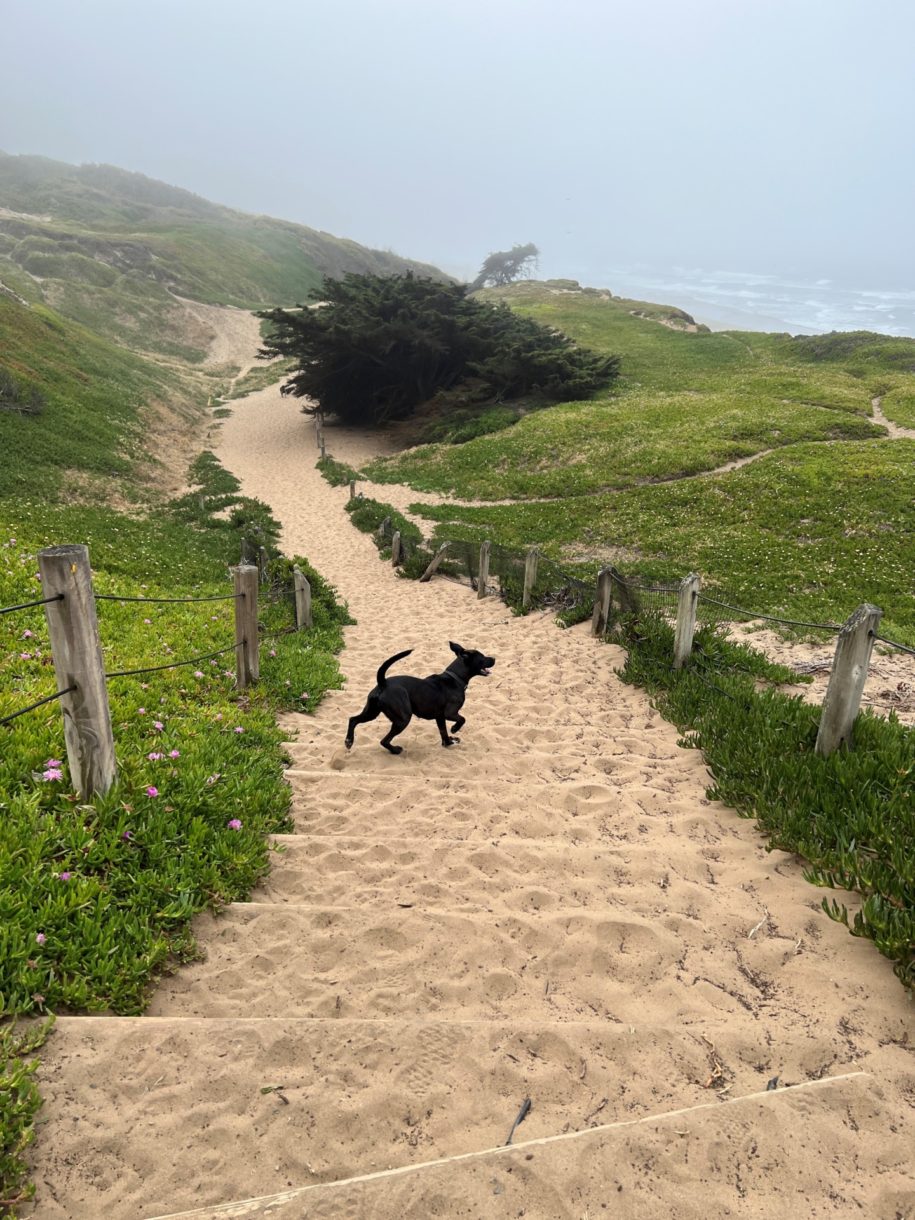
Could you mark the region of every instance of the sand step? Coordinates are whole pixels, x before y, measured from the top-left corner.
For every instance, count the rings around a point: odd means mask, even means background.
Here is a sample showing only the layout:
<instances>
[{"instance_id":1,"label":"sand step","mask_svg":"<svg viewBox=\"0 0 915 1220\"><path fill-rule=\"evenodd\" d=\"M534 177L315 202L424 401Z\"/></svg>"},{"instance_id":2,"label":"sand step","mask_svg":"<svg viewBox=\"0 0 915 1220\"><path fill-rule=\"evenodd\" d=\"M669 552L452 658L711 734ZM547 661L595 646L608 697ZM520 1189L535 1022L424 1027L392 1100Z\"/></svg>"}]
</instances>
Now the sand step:
<instances>
[{"instance_id":1,"label":"sand step","mask_svg":"<svg viewBox=\"0 0 915 1220\"><path fill-rule=\"evenodd\" d=\"M862 1072L631 1118L587 1130L532 1140L521 1126L513 1148L497 1147L408 1167L399 1167L328 1184L307 1185L237 1202L151 1216L151 1220L320 1220L424 1220L433 1215L477 1217L534 1216L570 1220L610 1214L630 1220L654 1220L662 1216L690 1220L729 1215L786 1217L814 1214L839 1218L857 1214L885 1218L909 1215L915 1200L907 1141L892 1125L892 1112L871 1076ZM861 1130L885 1131L887 1138L862 1144ZM829 1155L823 1155L822 1131L831 1132Z\"/></svg>"},{"instance_id":2,"label":"sand step","mask_svg":"<svg viewBox=\"0 0 915 1220\"><path fill-rule=\"evenodd\" d=\"M672 874L656 854L639 847L605 845L575 846L554 839L498 840L490 841L430 838L380 837L376 834L362 838L337 835L277 835L272 840L281 854L253 896L256 902L295 903L390 908L398 905L456 910L551 911L611 905L623 886L654 885L672 909L683 908L694 894L689 881Z\"/></svg>"},{"instance_id":3,"label":"sand step","mask_svg":"<svg viewBox=\"0 0 915 1220\"><path fill-rule=\"evenodd\" d=\"M460 912L396 907L384 910L285 904L232 904L219 915L201 915L194 926L206 949L206 961L192 963L160 982L148 1012L161 1016L318 1016L335 1017L432 1016L469 1019L488 1018L638 1020L647 1001L666 1004L672 1016L688 1009L701 1019L751 1007L741 992L750 989L733 970L722 986L694 986L679 979L678 964L692 944L702 955L708 934L688 913L636 913L620 899L612 907L541 913Z\"/></svg>"},{"instance_id":4,"label":"sand step","mask_svg":"<svg viewBox=\"0 0 915 1220\"><path fill-rule=\"evenodd\" d=\"M50 1122L40 1128L37 1164L64 1185L68 1212L58 1212L39 1186L43 1217L148 1215L168 1210L176 1181L192 1185L202 1204L471 1153L504 1143L522 1100L530 1096L534 1105L519 1134L528 1140L701 1103L717 1096L710 1082L713 1062L726 1065L727 1077L714 1083L736 1095L759 1091L777 1074L784 1083L806 1080L812 1067L832 1058L832 1048L804 1034L789 1046L769 1049L762 1038L718 1023L690 1027L514 1022L455 1023L410 1021L88 1018L60 1018L42 1059ZM81 1132L81 1156L64 1168L54 1155L59 1128L75 1124ZM109 1154L113 1130L133 1133L121 1147L116 1173ZM78 1055L82 1071L73 1079L65 1070Z\"/></svg>"},{"instance_id":5,"label":"sand step","mask_svg":"<svg viewBox=\"0 0 915 1220\"><path fill-rule=\"evenodd\" d=\"M606 774L554 780L534 787L520 779L505 778L500 767L497 778L468 779L460 775L428 777L412 769L382 768L376 773L291 768L285 775L293 791L295 828L301 834L389 837L437 837L480 840L501 837L559 839L572 844L597 841L628 841L641 835L640 827L657 817L684 825L697 816L695 801L678 795L674 787L647 774L646 782L627 787L634 772L640 779L643 773L638 763L626 762Z\"/></svg>"}]
</instances>

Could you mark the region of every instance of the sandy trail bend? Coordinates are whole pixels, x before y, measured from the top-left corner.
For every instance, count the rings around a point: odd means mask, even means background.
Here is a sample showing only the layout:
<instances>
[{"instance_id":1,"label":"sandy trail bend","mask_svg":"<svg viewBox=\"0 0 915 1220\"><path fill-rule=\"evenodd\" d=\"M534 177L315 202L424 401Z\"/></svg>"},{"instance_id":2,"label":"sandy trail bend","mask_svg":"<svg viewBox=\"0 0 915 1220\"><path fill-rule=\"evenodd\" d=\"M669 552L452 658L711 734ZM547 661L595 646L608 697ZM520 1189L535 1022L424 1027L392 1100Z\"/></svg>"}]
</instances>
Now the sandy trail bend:
<instances>
[{"instance_id":1,"label":"sandy trail bend","mask_svg":"<svg viewBox=\"0 0 915 1220\"><path fill-rule=\"evenodd\" d=\"M516 620L501 604L444 579L423 585L398 579L342 512L348 489L331 489L316 472L309 422L274 387L238 403L222 431L218 457L282 520L284 550L305 553L348 601L356 617L342 659L348 687L327 697L314 717L287 716L297 832L277 839L283 854L252 902L197 921L207 957L163 981L144 1019L62 1019L41 1071L48 1116L36 1149L43 1217L157 1218L195 1208L197 1216L318 1217L594 1217L610 1199L617 1217L776 1217L818 1216L904 1217L915 1207L911 1159L915 1073L910 1044L913 1007L877 950L827 919L793 856L765 851L753 825L706 797L707 769L638 691L617 680L621 652L539 614ZM461 744L443 751L433 725L413 722L397 759L378 748L382 724L362 725L341 770L331 769L349 715L360 708L380 660L407 647L416 650L399 672L432 673L449 661L448 640L496 654L494 676L471 683ZM496 1155L525 1096L534 1104L516 1139L546 1141ZM347 1180L443 1159L408 1176ZM283 1197L230 1212L218 1204L281 1193Z\"/></svg>"}]
</instances>

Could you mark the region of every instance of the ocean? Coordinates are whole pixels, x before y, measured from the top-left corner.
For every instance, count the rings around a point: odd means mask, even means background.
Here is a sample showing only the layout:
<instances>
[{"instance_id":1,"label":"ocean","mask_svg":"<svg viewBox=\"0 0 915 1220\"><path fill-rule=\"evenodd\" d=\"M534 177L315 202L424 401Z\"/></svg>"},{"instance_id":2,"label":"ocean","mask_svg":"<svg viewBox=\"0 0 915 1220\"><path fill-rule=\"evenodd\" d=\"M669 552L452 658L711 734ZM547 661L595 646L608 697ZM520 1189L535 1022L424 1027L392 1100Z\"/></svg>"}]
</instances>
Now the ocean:
<instances>
[{"instance_id":1,"label":"ocean","mask_svg":"<svg viewBox=\"0 0 915 1220\"><path fill-rule=\"evenodd\" d=\"M585 283L607 288L615 295L678 306L712 329L741 329L809 334L841 330L868 330L890 335L915 337L915 290L893 291L845 287L826 279L811 282L753 273L711 271L677 267L668 273L610 270L581 279Z\"/></svg>"}]
</instances>

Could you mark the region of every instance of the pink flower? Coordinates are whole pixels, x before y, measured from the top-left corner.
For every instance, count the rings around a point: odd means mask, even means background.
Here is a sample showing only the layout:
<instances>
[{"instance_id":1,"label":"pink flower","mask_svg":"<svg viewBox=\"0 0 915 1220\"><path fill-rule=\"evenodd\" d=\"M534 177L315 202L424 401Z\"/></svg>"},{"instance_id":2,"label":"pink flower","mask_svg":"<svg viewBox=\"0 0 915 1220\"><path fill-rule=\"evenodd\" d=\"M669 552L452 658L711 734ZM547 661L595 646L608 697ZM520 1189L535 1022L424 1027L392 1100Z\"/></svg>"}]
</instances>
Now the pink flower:
<instances>
[{"instance_id":1,"label":"pink flower","mask_svg":"<svg viewBox=\"0 0 915 1220\"><path fill-rule=\"evenodd\" d=\"M62 772L60 768L48 768L43 772L42 779L46 782L52 782L62 780Z\"/></svg>"},{"instance_id":2,"label":"pink flower","mask_svg":"<svg viewBox=\"0 0 915 1220\"><path fill-rule=\"evenodd\" d=\"M38 932L35 937L36 944L43 945L46 941L46 935L42 932Z\"/></svg>"},{"instance_id":3,"label":"pink flower","mask_svg":"<svg viewBox=\"0 0 915 1220\"><path fill-rule=\"evenodd\" d=\"M155 730L160 731L164 730L164 726L163 722L157 720L153 722L153 726Z\"/></svg>"},{"instance_id":4,"label":"pink flower","mask_svg":"<svg viewBox=\"0 0 915 1220\"><path fill-rule=\"evenodd\" d=\"M171 759L176 759L180 757L180 750L174 749L168 753Z\"/></svg>"},{"instance_id":5,"label":"pink flower","mask_svg":"<svg viewBox=\"0 0 915 1220\"><path fill-rule=\"evenodd\" d=\"M138 710L138 715L142 715L146 714L146 708L144 707L139 707Z\"/></svg>"},{"instance_id":6,"label":"pink flower","mask_svg":"<svg viewBox=\"0 0 915 1220\"><path fill-rule=\"evenodd\" d=\"M270 651L269 649L269 656L272 657L276 657L276 651L275 649L271 649Z\"/></svg>"},{"instance_id":7,"label":"pink flower","mask_svg":"<svg viewBox=\"0 0 915 1220\"><path fill-rule=\"evenodd\" d=\"M161 752L152 752L147 755L147 759L151 761L157 761L161 760L166 756Z\"/></svg>"},{"instance_id":8,"label":"pink flower","mask_svg":"<svg viewBox=\"0 0 915 1220\"><path fill-rule=\"evenodd\" d=\"M148 683L140 683L140 688L144 690L146 690L150 687Z\"/></svg>"},{"instance_id":9,"label":"pink flower","mask_svg":"<svg viewBox=\"0 0 915 1220\"><path fill-rule=\"evenodd\" d=\"M151 625L152 620L148 618L143 619L145 625Z\"/></svg>"},{"instance_id":10,"label":"pink flower","mask_svg":"<svg viewBox=\"0 0 915 1220\"><path fill-rule=\"evenodd\" d=\"M236 726L233 731L237 734L241 734L245 731L243 727L241 726Z\"/></svg>"},{"instance_id":11,"label":"pink flower","mask_svg":"<svg viewBox=\"0 0 915 1220\"><path fill-rule=\"evenodd\" d=\"M21 638L26 639L33 638L33 632L29 630L25 630L22 634Z\"/></svg>"},{"instance_id":12,"label":"pink flower","mask_svg":"<svg viewBox=\"0 0 915 1220\"><path fill-rule=\"evenodd\" d=\"M300 694L300 699L304 700L308 700L309 696L308 692L302 692L301 696Z\"/></svg>"},{"instance_id":13,"label":"pink flower","mask_svg":"<svg viewBox=\"0 0 915 1220\"><path fill-rule=\"evenodd\" d=\"M193 676L198 679L202 679L204 676L203 672L198 670L197 672L196 670Z\"/></svg>"},{"instance_id":14,"label":"pink flower","mask_svg":"<svg viewBox=\"0 0 915 1220\"><path fill-rule=\"evenodd\" d=\"M242 827L242 822L236 818L232 818L227 823L227 827L234 831L239 831Z\"/></svg>"},{"instance_id":15,"label":"pink flower","mask_svg":"<svg viewBox=\"0 0 915 1220\"><path fill-rule=\"evenodd\" d=\"M32 654L28 652L23 652L19 654L19 658L26 661L32 659Z\"/></svg>"},{"instance_id":16,"label":"pink flower","mask_svg":"<svg viewBox=\"0 0 915 1220\"><path fill-rule=\"evenodd\" d=\"M158 789L154 786L148 786L146 789L146 793L150 798L154 798L158 797L159 793Z\"/></svg>"},{"instance_id":17,"label":"pink flower","mask_svg":"<svg viewBox=\"0 0 915 1220\"><path fill-rule=\"evenodd\" d=\"M215 716L215 720L218 721L222 721L223 719L223 714L218 712Z\"/></svg>"},{"instance_id":18,"label":"pink flower","mask_svg":"<svg viewBox=\"0 0 915 1220\"><path fill-rule=\"evenodd\" d=\"M133 838L133 832L128 829L123 832L121 836L122 840L129 841Z\"/></svg>"},{"instance_id":19,"label":"pink flower","mask_svg":"<svg viewBox=\"0 0 915 1220\"><path fill-rule=\"evenodd\" d=\"M59 873L59 880L64 882L68 882L72 877L72 873L68 871L63 871Z\"/></svg>"},{"instance_id":20,"label":"pink flower","mask_svg":"<svg viewBox=\"0 0 915 1220\"><path fill-rule=\"evenodd\" d=\"M45 766L49 768L55 768L63 766L61 760L51 758L45 761Z\"/></svg>"}]
</instances>

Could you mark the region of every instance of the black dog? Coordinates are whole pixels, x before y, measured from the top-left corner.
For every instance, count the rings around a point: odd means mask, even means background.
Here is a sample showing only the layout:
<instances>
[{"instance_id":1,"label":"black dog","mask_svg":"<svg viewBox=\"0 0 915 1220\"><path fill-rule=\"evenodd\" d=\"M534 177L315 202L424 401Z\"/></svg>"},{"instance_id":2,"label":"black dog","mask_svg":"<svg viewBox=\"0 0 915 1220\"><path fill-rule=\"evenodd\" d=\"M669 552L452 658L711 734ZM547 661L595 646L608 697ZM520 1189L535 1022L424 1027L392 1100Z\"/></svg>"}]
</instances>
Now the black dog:
<instances>
[{"instance_id":1,"label":"black dog","mask_svg":"<svg viewBox=\"0 0 915 1220\"><path fill-rule=\"evenodd\" d=\"M391 744L392 739L405 729L413 716L435 721L440 732L443 746L448 747L460 739L448 735L446 720L453 720L452 733L458 732L466 721L459 713L465 699L467 685L474 676L489 676L489 670L495 663L495 658L485 656L476 650L466 650L456 643L449 643L457 658L444 672L424 679L410 676L398 676L388 680L385 673L391 665L410 654L412 650L399 653L385 661L378 670L376 688L369 694L364 710L349 720L345 745L348 750L353 746L355 725L372 721L383 713L392 723L392 727L380 744L394 754L402 753L402 747Z\"/></svg>"}]
</instances>

